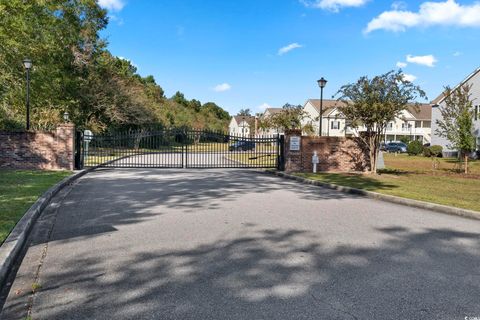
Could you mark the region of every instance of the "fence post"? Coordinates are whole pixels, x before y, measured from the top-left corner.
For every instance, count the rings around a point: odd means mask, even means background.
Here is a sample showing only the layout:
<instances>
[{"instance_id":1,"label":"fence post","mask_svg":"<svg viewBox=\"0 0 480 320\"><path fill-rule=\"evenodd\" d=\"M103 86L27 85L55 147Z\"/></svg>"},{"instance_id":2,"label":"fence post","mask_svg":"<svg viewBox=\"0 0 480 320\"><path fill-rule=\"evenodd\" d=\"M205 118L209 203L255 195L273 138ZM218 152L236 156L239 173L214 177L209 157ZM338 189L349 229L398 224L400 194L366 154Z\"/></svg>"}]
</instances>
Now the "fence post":
<instances>
[{"instance_id":1,"label":"fence post","mask_svg":"<svg viewBox=\"0 0 480 320\"><path fill-rule=\"evenodd\" d=\"M279 149L278 161L278 165L277 169L280 171L285 171L285 136L283 135L279 135L278 139Z\"/></svg>"},{"instance_id":2,"label":"fence post","mask_svg":"<svg viewBox=\"0 0 480 320\"><path fill-rule=\"evenodd\" d=\"M83 159L83 135L81 131L77 129L75 137L75 168L76 170L80 170L84 168Z\"/></svg>"}]
</instances>

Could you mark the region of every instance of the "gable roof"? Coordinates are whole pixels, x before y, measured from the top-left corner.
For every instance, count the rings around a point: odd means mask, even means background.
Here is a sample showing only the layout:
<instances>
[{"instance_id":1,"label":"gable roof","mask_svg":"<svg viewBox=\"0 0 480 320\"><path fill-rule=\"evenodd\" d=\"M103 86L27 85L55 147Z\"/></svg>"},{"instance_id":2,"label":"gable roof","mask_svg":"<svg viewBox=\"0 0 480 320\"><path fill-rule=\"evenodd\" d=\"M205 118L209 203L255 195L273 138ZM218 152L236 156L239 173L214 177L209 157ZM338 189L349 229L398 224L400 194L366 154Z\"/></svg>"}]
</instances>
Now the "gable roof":
<instances>
[{"instance_id":1,"label":"gable roof","mask_svg":"<svg viewBox=\"0 0 480 320\"><path fill-rule=\"evenodd\" d=\"M456 86L452 89L452 92L456 90L463 85L480 72L480 67L479 67L469 75L461 82ZM437 105L442 102L446 98L444 92L444 91L432 101L432 104Z\"/></svg>"},{"instance_id":2,"label":"gable roof","mask_svg":"<svg viewBox=\"0 0 480 320\"><path fill-rule=\"evenodd\" d=\"M322 111L322 115L324 115L328 114L332 111L337 107L341 107L343 104L342 102L335 100L328 99L324 99L323 102ZM310 99L306 102L309 103L314 107L317 112L319 112L320 108L320 99Z\"/></svg>"},{"instance_id":3,"label":"gable roof","mask_svg":"<svg viewBox=\"0 0 480 320\"><path fill-rule=\"evenodd\" d=\"M255 117L253 116L240 116L238 115L233 117L238 125L242 122L245 121L249 126L253 126L255 123Z\"/></svg>"},{"instance_id":4,"label":"gable roof","mask_svg":"<svg viewBox=\"0 0 480 320\"><path fill-rule=\"evenodd\" d=\"M432 116L432 105L430 104L419 104L418 106L412 105L407 108L407 111L411 113L413 117L417 120L431 120Z\"/></svg>"},{"instance_id":5,"label":"gable roof","mask_svg":"<svg viewBox=\"0 0 480 320\"><path fill-rule=\"evenodd\" d=\"M267 111L271 114L275 114L279 113L284 109L282 108L275 108L271 107L273 108L266 108L265 110L265 114Z\"/></svg>"},{"instance_id":6,"label":"gable roof","mask_svg":"<svg viewBox=\"0 0 480 320\"><path fill-rule=\"evenodd\" d=\"M419 104L418 107L413 104L407 107L407 111L413 116L415 120L431 120L432 114L432 104ZM334 100L323 100L323 116L327 116L330 113L336 108L342 108L345 104L340 101ZM320 99L310 99L306 102L313 105L317 112L319 112L320 106Z\"/></svg>"}]
</instances>

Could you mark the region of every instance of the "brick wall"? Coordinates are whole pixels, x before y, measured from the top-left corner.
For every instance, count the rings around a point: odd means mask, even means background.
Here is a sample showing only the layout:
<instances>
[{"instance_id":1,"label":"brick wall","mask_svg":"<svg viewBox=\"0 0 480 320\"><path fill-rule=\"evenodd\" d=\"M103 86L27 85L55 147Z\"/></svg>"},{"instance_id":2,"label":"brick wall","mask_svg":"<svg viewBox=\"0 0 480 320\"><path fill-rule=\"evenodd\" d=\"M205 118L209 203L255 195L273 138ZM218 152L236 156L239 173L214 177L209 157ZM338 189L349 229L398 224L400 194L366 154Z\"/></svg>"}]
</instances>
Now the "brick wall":
<instances>
[{"instance_id":1,"label":"brick wall","mask_svg":"<svg viewBox=\"0 0 480 320\"><path fill-rule=\"evenodd\" d=\"M62 124L53 132L12 132L0 131L0 168L23 169L70 170L74 170L74 147L75 127L71 124Z\"/></svg>"},{"instance_id":2,"label":"brick wall","mask_svg":"<svg viewBox=\"0 0 480 320\"><path fill-rule=\"evenodd\" d=\"M285 167L287 172L313 172L312 156L316 150L320 162L317 166L317 171L324 171L339 172L366 171L369 166L369 160L368 151L363 146L362 142L357 138L333 137L316 137L302 136L300 131L293 130L286 133L285 142L286 140L285 153ZM299 151L290 151L290 137L295 136L301 136L301 150Z\"/></svg>"}]
</instances>

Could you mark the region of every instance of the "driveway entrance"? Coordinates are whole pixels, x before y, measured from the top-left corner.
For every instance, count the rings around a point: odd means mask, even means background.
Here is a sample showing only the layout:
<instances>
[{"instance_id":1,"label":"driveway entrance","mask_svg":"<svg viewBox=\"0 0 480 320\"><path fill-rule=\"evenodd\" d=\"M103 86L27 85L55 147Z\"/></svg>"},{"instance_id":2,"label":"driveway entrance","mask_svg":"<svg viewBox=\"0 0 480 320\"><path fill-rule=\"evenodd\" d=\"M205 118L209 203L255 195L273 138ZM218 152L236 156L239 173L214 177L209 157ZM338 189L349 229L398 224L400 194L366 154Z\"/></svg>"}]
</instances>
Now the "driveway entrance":
<instances>
[{"instance_id":1,"label":"driveway entrance","mask_svg":"<svg viewBox=\"0 0 480 320\"><path fill-rule=\"evenodd\" d=\"M39 222L4 309L1 319L26 319L28 309L32 319L356 319L462 319L480 316L480 222L373 200L289 181L248 170L197 170L110 169L106 168L89 173L57 197ZM30 295L34 283L38 285L35 295Z\"/></svg>"}]
</instances>

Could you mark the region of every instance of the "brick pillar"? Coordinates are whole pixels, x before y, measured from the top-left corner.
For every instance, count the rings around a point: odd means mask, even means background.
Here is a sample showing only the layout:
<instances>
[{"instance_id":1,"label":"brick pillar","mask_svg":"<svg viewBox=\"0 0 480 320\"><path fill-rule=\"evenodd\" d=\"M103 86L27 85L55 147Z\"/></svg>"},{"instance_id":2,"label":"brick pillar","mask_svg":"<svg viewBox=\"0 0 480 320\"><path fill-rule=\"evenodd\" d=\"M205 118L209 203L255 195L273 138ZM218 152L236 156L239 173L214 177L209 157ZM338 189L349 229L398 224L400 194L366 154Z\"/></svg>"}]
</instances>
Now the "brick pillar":
<instances>
[{"instance_id":1,"label":"brick pillar","mask_svg":"<svg viewBox=\"0 0 480 320\"><path fill-rule=\"evenodd\" d=\"M55 135L56 149L57 149L56 156L56 164L59 169L70 170L74 170L74 166L75 142L74 143L75 135L75 125L68 123L57 126Z\"/></svg>"},{"instance_id":2,"label":"brick pillar","mask_svg":"<svg viewBox=\"0 0 480 320\"><path fill-rule=\"evenodd\" d=\"M285 133L285 170L288 174L288 172L296 172L301 171L302 152L301 147L302 131L297 129L292 130L286 130ZM300 150L291 150L291 143L292 137L300 137Z\"/></svg>"}]
</instances>

